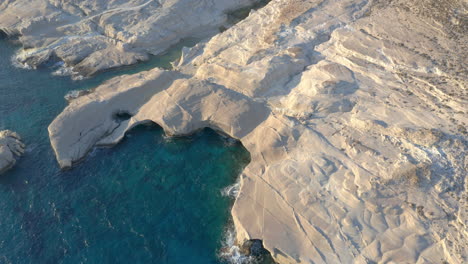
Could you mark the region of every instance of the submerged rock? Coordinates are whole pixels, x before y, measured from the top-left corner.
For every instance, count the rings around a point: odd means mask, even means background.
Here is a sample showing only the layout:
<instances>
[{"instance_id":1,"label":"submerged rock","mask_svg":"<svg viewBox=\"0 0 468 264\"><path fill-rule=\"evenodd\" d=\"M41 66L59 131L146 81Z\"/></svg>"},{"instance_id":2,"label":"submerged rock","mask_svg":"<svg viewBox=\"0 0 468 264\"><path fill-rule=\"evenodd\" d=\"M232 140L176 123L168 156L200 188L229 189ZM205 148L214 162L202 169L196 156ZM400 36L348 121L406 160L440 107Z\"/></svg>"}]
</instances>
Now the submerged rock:
<instances>
[{"instance_id":1,"label":"submerged rock","mask_svg":"<svg viewBox=\"0 0 468 264\"><path fill-rule=\"evenodd\" d=\"M9 130L0 131L0 174L4 173L15 165L17 159L23 155L25 149L25 145L21 141L20 136L16 133Z\"/></svg>"}]
</instances>

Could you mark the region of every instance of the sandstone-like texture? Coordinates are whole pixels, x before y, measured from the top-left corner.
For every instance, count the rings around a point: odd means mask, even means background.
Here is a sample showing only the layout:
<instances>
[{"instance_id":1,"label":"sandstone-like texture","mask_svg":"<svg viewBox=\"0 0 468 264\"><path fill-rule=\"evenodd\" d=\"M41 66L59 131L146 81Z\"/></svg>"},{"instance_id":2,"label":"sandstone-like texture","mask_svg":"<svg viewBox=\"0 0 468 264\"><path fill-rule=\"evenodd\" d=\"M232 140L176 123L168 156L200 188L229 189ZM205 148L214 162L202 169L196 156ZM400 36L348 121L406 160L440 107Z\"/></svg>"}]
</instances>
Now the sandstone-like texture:
<instances>
[{"instance_id":1,"label":"sandstone-like texture","mask_svg":"<svg viewBox=\"0 0 468 264\"><path fill-rule=\"evenodd\" d=\"M159 54L182 39L190 37L204 37L210 35L227 22L227 12L253 4L256 0L95 0L2 0L0 4L0 31L11 36L18 36L23 47L13 59L21 66L34 68L48 61L63 61L65 68L58 72L73 74L77 76L87 76L99 71L119 66L133 64L139 61L148 59L148 54Z\"/></svg>"},{"instance_id":2,"label":"sandstone-like texture","mask_svg":"<svg viewBox=\"0 0 468 264\"><path fill-rule=\"evenodd\" d=\"M22 156L25 149L25 145L21 141L20 136L16 133L9 130L0 131L0 175L2 174L14 166L16 162L16 159Z\"/></svg>"},{"instance_id":3,"label":"sandstone-like texture","mask_svg":"<svg viewBox=\"0 0 468 264\"><path fill-rule=\"evenodd\" d=\"M278 263L468 263L467 127L468 119L467 68L468 32L466 0L435 1L381 0L272 0L268 5L252 13L238 24L191 49L185 49L174 71L154 70L115 78L98 87L92 93L75 98L49 127L50 139L61 167L68 167L85 156L93 146L115 144L122 138L127 130L143 122L157 122L170 135L188 134L203 127L212 127L240 140L251 155L251 162L242 173L240 187L232 212L239 243L251 239L260 239ZM126 34L122 27L114 27L117 36ZM118 117L123 114L130 116L127 120ZM44 19L43 24L53 23Z\"/></svg>"}]
</instances>

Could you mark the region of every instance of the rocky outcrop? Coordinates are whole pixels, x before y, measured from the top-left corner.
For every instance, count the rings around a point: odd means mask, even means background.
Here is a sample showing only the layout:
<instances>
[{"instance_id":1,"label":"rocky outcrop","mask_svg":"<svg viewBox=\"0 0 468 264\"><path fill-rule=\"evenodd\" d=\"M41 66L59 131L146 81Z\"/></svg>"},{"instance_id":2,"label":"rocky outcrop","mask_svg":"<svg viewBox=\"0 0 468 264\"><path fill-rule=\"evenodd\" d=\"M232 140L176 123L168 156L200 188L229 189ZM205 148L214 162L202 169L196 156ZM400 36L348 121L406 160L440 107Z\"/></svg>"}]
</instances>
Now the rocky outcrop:
<instances>
[{"instance_id":1,"label":"rocky outcrop","mask_svg":"<svg viewBox=\"0 0 468 264\"><path fill-rule=\"evenodd\" d=\"M204 37L212 35L217 32L219 27L227 23L227 12L253 4L256 0L219 0L215 1L203 0L134 0L126 1L114 0L110 1L102 0L71 1L67 0L8 0L0 2L0 31L12 36L19 35L19 41L23 46L16 56L15 61L20 65L34 68L50 60L55 61L63 61L71 70L62 71L78 76L82 75L88 76L100 71L119 66L133 64L139 61L146 60L150 54L159 54L184 38L193 37Z\"/></svg>"},{"instance_id":2,"label":"rocky outcrop","mask_svg":"<svg viewBox=\"0 0 468 264\"><path fill-rule=\"evenodd\" d=\"M465 248L467 239L467 137L466 132L468 99L465 87L468 79L465 51L467 43L466 7L462 1L406 0L382 1L331 0L327 1L274 0L238 24L191 49L186 49L174 71L154 70L115 78L96 88L92 93L76 98L49 126L50 139L60 165L67 168L80 159L94 146L118 143L129 129L143 122L156 122L170 135L185 135L204 127L217 129L241 141L251 155L251 162L241 175L241 186L232 211L238 242L261 238L265 247L279 263L402 263L465 263L468 257ZM126 118L115 118L125 114Z\"/></svg>"},{"instance_id":3,"label":"rocky outcrop","mask_svg":"<svg viewBox=\"0 0 468 264\"><path fill-rule=\"evenodd\" d=\"M20 136L16 133L8 130L0 131L0 174L2 174L14 166L16 162L16 159L23 155L25 146L21 141Z\"/></svg>"}]
</instances>

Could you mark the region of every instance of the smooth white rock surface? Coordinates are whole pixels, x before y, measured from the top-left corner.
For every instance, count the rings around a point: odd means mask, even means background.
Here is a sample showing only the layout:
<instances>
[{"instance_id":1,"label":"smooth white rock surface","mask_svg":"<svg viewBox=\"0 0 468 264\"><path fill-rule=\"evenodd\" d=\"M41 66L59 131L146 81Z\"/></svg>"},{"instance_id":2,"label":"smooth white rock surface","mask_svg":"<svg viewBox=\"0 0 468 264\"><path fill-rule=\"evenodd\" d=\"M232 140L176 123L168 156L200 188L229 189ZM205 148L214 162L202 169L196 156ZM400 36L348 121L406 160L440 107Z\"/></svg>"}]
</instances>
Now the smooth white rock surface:
<instances>
[{"instance_id":1,"label":"smooth white rock surface","mask_svg":"<svg viewBox=\"0 0 468 264\"><path fill-rule=\"evenodd\" d=\"M101 0L86 0L80 1L58 0L6 0L0 2L0 30L11 36L18 35L18 40L23 46L13 60L23 67L34 68L51 59L63 61L70 70L64 71L77 76L88 76L100 71L119 66L133 64L139 61L146 60L150 54L156 55L185 38L210 36L227 22L227 12L253 4L256 0Z\"/></svg>"},{"instance_id":2,"label":"smooth white rock surface","mask_svg":"<svg viewBox=\"0 0 468 264\"><path fill-rule=\"evenodd\" d=\"M278 263L467 263L467 195L467 137L468 109L466 52L468 43L466 2L460 0L438 1L325 0L321 1L291 0L274 0L238 24L191 49L186 49L174 71L154 70L114 78L95 89L93 93L76 98L49 126L50 139L61 167L68 167L85 156L94 145L116 144L129 129L143 122L156 122L170 135L185 135L204 127L215 128L241 141L250 153L252 160L241 175L241 186L232 211L238 240L260 239ZM115 113L128 113L133 117L122 122L115 118Z\"/></svg>"}]
</instances>

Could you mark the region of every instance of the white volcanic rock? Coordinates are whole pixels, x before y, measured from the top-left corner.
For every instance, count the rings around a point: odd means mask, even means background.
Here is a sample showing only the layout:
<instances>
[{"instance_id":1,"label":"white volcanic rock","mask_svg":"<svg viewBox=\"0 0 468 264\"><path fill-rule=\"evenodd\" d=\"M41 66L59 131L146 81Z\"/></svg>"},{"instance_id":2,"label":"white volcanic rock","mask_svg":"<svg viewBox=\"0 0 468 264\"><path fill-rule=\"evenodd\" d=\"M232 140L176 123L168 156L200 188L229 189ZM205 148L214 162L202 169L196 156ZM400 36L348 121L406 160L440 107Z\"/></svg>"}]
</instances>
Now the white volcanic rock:
<instances>
[{"instance_id":1,"label":"white volcanic rock","mask_svg":"<svg viewBox=\"0 0 468 264\"><path fill-rule=\"evenodd\" d=\"M19 35L19 42L23 44L23 49L19 51L15 59L19 63L27 67L35 67L52 58L62 60L69 67L73 67L73 72L83 75L90 75L98 71L114 67L131 64L147 59L149 54L159 54L182 39L190 37L206 37L217 31L220 26L226 23L227 17L226 12L253 4L256 0L156 0L88 0L80 1L58 0L7 0L0 3L0 30L9 35Z\"/></svg>"},{"instance_id":2,"label":"white volcanic rock","mask_svg":"<svg viewBox=\"0 0 468 264\"><path fill-rule=\"evenodd\" d=\"M242 173L240 190L232 211L238 240L260 239L278 263L467 263L467 223L467 110L467 11L463 1L370 1L332 0L326 1L274 0L233 27L185 52L175 71L154 70L113 79L95 89L93 93L74 99L49 127L51 142L61 166L66 167L83 157L95 145L117 143L132 126L149 121L158 123L169 135L183 135L204 127L212 127L240 140L251 155L251 162ZM127 113L132 116L127 121L115 118L117 113Z\"/></svg>"},{"instance_id":3,"label":"white volcanic rock","mask_svg":"<svg viewBox=\"0 0 468 264\"><path fill-rule=\"evenodd\" d=\"M18 158L23 155L25 146L21 141L20 136L16 133L8 130L0 131L0 174L5 172L14 166L16 162L16 158Z\"/></svg>"}]
</instances>

